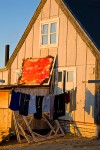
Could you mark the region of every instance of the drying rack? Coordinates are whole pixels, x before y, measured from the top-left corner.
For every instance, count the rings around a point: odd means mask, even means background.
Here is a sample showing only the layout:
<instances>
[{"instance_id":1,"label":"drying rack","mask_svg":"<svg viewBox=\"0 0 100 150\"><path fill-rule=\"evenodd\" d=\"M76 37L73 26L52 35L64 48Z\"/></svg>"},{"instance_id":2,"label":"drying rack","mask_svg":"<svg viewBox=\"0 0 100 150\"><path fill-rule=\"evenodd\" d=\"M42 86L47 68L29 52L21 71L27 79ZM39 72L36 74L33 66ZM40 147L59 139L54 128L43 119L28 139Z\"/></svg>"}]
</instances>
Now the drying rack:
<instances>
[{"instance_id":1,"label":"drying rack","mask_svg":"<svg viewBox=\"0 0 100 150\"><path fill-rule=\"evenodd\" d=\"M16 134L18 142L19 143L24 143L22 142L27 141L29 143L39 142L43 141L48 140L62 136L64 136L65 135L63 130L58 120L53 120L52 122L54 123L51 123L51 120L49 118L49 113L43 113L42 115L42 119L46 122L50 129L50 132L46 135L42 135L32 130L30 123L33 121L34 121L34 117L32 116L26 116L20 115L20 117L19 116L18 112L14 111L13 112L13 117L15 129ZM24 123L26 125L28 133L26 131L25 129L24 131L23 124ZM25 139L21 139L21 136L25 137L23 138ZM19 117L20 119L21 117L21 122L19 121Z\"/></svg>"}]
</instances>

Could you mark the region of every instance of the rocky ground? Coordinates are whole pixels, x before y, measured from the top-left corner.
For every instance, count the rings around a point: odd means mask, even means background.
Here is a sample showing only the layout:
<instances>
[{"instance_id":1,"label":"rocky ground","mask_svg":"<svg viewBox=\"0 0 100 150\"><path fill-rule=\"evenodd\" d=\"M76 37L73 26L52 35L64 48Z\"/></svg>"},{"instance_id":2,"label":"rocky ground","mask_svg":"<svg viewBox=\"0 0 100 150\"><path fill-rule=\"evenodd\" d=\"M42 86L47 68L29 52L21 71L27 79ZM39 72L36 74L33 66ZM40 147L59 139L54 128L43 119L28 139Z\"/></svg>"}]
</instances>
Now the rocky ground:
<instances>
[{"instance_id":1,"label":"rocky ground","mask_svg":"<svg viewBox=\"0 0 100 150\"><path fill-rule=\"evenodd\" d=\"M24 143L22 144L18 144L17 140L16 139L16 138L11 139L8 141L4 141L1 143L0 144L0 150L5 150L3 149L8 150L34 150L32 149L37 150L81 150L79 149L84 150L99 150L100 148L100 140L95 138L87 139L89 138L78 137L71 135L66 135L66 136L50 140L42 142L35 143L31 144Z\"/></svg>"}]
</instances>

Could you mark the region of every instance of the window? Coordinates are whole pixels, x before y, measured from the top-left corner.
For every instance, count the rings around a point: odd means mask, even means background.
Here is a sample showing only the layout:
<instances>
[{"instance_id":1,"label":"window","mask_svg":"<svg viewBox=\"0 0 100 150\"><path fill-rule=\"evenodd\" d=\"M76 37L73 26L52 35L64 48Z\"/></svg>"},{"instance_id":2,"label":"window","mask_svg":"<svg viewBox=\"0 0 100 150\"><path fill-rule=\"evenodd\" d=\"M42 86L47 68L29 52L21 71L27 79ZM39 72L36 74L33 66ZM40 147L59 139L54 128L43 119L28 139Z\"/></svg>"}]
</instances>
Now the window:
<instances>
[{"instance_id":1,"label":"window","mask_svg":"<svg viewBox=\"0 0 100 150\"><path fill-rule=\"evenodd\" d=\"M55 90L54 88L55 93L61 93L63 91L68 91L76 88L76 67L61 67L56 69L55 78Z\"/></svg>"},{"instance_id":2,"label":"window","mask_svg":"<svg viewBox=\"0 0 100 150\"><path fill-rule=\"evenodd\" d=\"M51 23L50 30L50 44L52 44L56 43L56 34L57 30L56 32L57 28L57 23Z\"/></svg>"},{"instance_id":3,"label":"window","mask_svg":"<svg viewBox=\"0 0 100 150\"><path fill-rule=\"evenodd\" d=\"M47 21L45 22L44 20L41 24L41 46L53 45L57 45L58 43L58 19L54 20L55 19Z\"/></svg>"},{"instance_id":4,"label":"window","mask_svg":"<svg viewBox=\"0 0 100 150\"><path fill-rule=\"evenodd\" d=\"M74 72L72 71L68 71L67 74L67 82L74 82Z\"/></svg>"},{"instance_id":5,"label":"window","mask_svg":"<svg viewBox=\"0 0 100 150\"><path fill-rule=\"evenodd\" d=\"M62 82L62 80L64 80L63 78L65 78L65 80L66 82L74 82L74 71L65 71L65 70L61 71L58 72L58 82ZM64 77L65 76L65 77Z\"/></svg>"},{"instance_id":6,"label":"window","mask_svg":"<svg viewBox=\"0 0 100 150\"><path fill-rule=\"evenodd\" d=\"M62 72L58 72L58 82L62 82Z\"/></svg>"},{"instance_id":7,"label":"window","mask_svg":"<svg viewBox=\"0 0 100 150\"><path fill-rule=\"evenodd\" d=\"M44 24L43 26L42 24L42 29L41 34L42 38L41 36L42 40L42 45L48 44L48 24Z\"/></svg>"}]
</instances>

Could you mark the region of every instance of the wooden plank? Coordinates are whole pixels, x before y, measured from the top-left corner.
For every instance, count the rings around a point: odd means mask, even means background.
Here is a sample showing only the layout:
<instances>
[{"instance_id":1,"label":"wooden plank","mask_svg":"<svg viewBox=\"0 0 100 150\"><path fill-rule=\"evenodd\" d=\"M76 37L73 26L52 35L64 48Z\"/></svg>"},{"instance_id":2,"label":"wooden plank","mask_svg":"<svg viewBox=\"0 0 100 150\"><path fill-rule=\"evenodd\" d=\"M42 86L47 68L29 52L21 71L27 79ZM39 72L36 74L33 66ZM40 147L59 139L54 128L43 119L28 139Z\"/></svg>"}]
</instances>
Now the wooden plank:
<instances>
[{"instance_id":1,"label":"wooden plank","mask_svg":"<svg viewBox=\"0 0 100 150\"><path fill-rule=\"evenodd\" d=\"M9 100L8 101L9 95L9 91L5 92L7 91L0 91L0 109L3 108L8 108L8 104Z\"/></svg>"},{"instance_id":2,"label":"wooden plank","mask_svg":"<svg viewBox=\"0 0 100 150\"><path fill-rule=\"evenodd\" d=\"M26 116L22 116L23 120L24 120L27 127L32 136L34 141L37 142L39 140L37 139L36 139L35 135L42 138L46 139L48 138L37 133L32 131L32 129L31 129L29 124L26 118Z\"/></svg>"},{"instance_id":3,"label":"wooden plank","mask_svg":"<svg viewBox=\"0 0 100 150\"><path fill-rule=\"evenodd\" d=\"M20 135L18 129L17 122L15 117L15 113L13 111L13 117L15 129L16 134L18 142L21 143L21 140Z\"/></svg>"},{"instance_id":4,"label":"wooden plank","mask_svg":"<svg viewBox=\"0 0 100 150\"><path fill-rule=\"evenodd\" d=\"M1 108L0 111L0 129L4 129L2 130L6 129L5 130L9 128L11 128L11 119L12 121L11 117L12 119L12 114L11 110L7 109L5 109Z\"/></svg>"},{"instance_id":5,"label":"wooden plank","mask_svg":"<svg viewBox=\"0 0 100 150\"><path fill-rule=\"evenodd\" d=\"M49 15L50 11L49 13L50 9L50 0L46 1L46 2L41 12L42 12L42 20L46 18L47 19L49 19Z\"/></svg>"},{"instance_id":6,"label":"wooden plank","mask_svg":"<svg viewBox=\"0 0 100 150\"><path fill-rule=\"evenodd\" d=\"M28 143L32 143L26 133L23 128L19 123L17 119L17 124L20 130L27 141Z\"/></svg>"},{"instance_id":7,"label":"wooden plank","mask_svg":"<svg viewBox=\"0 0 100 150\"><path fill-rule=\"evenodd\" d=\"M61 126L58 120L54 120L54 121L56 125L56 127L53 127L50 122L47 118L48 117L49 118L48 114L44 113L46 114L43 114L43 118L44 118L46 122L49 126L51 129L49 136L53 135L51 134L54 133L53 136L64 136L64 131L63 131ZM60 131L60 135L59 133ZM46 118L46 116L47 116L47 117Z\"/></svg>"},{"instance_id":8,"label":"wooden plank","mask_svg":"<svg viewBox=\"0 0 100 150\"><path fill-rule=\"evenodd\" d=\"M57 134L59 130L61 132L60 135L64 136L65 135L63 130L62 129L60 124L58 120L55 120L56 125L57 125L56 133L57 137L59 134Z\"/></svg>"},{"instance_id":9,"label":"wooden plank","mask_svg":"<svg viewBox=\"0 0 100 150\"><path fill-rule=\"evenodd\" d=\"M27 127L30 133L31 134L34 141L37 142L37 140L33 133L32 129L30 127L28 122L27 121L26 117L24 116L22 116L23 120L24 120Z\"/></svg>"},{"instance_id":10,"label":"wooden plank","mask_svg":"<svg viewBox=\"0 0 100 150\"><path fill-rule=\"evenodd\" d=\"M67 50L66 51L67 47L67 33L68 35L67 31L68 33L67 28L68 28L67 25L67 19L65 15L63 14L59 16L59 23L60 21L59 26L59 40L58 55L58 65L61 66L66 66L66 62L67 56L66 52ZM72 58L73 53L71 53L71 58L70 56L71 59L69 60L73 60L73 56ZM72 49L73 51L75 50L73 49ZM63 57L63 62L62 60Z\"/></svg>"}]
</instances>

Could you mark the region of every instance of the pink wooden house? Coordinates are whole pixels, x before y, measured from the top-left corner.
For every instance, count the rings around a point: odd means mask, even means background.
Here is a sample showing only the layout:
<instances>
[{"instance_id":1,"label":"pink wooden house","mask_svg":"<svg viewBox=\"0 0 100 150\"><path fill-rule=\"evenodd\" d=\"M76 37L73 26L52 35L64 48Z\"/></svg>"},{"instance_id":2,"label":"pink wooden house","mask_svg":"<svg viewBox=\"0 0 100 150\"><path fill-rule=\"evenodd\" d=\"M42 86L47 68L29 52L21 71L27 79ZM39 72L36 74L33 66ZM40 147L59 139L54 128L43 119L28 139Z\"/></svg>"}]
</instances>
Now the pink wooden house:
<instances>
[{"instance_id":1,"label":"pink wooden house","mask_svg":"<svg viewBox=\"0 0 100 150\"><path fill-rule=\"evenodd\" d=\"M0 92L7 92L7 88L11 87L12 85L16 85L22 66L23 59L32 58L42 58L46 57L50 55L56 59L55 66L54 71L55 69L55 81L53 82L54 88L54 94L58 94L63 92L64 85L65 87L65 91L71 91L71 99L70 103L66 107L66 115L60 119L64 121L67 125L67 120L76 122L70 125L70 132L74 133L76 132L83 136L91 137L96 135L96 131L97 127L96 121L98 117L97 109L98 105L96 102L96 96L98 86L95 84L89 84L87 80L94 80L99 79L100 75L100 54L99 49L100 44L99 40L100 34L100 28L99 30L100 23L99 19L100 15L100 1L88 0L89 1L83 0L41 0L41 1L33 16L15 49L12 55L6 64L5 68L0 69L0 79L5 80L5 82L0 84ZM8 106L1 105L0 105L2 114L5 107L5 110L11 112L8 110ZM5 98L0 99L0 103L4 104ZM11 127L11 123L8 123L7 127ZM8 115L5 119L7 120ZM96 22L95 18L97 20L97 24ZM0 116L1 119L1 113Z\"/></svg>"}]
</instances>

